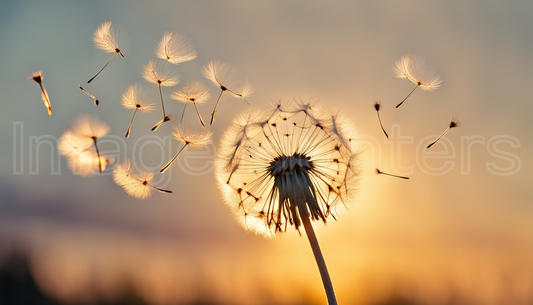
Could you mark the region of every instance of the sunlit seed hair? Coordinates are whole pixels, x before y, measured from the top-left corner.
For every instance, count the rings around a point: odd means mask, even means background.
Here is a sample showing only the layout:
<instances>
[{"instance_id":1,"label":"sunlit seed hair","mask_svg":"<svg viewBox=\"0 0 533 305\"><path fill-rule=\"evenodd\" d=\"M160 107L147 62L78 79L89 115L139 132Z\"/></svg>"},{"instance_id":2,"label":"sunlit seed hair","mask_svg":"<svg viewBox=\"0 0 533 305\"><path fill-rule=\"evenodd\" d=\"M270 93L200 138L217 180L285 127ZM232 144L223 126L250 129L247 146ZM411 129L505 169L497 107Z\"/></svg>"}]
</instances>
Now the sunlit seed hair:
<instances>
[{"instance_id":1,"label":"sunlit seed hair","mask_svg":"<svg viewBox=\"0 0 533 305\"><path fill-rule=\"evenodd\" d=\"M221 89L221 91L215 104L211 117L210 124L213 124L216 111L222 95L226 91L236 97L241 98L248 104L250 103L245 99L253 93L253 86L248 81L244 80L238 71L232 68L226 63L222 63L218 61L211 61L202 69L202 74L214 84Z\"/></svg>"},{"instance_id":2,"label":"sunlit seed hair","mask_svg":"<svg viewBox=\"0 0 533 305\"><path fill-rule=\"evenodd\" d=\"M177 85L179 82L179 77L176 73L172 71L170 66L165 65L162 63L152 60L147 63L143 68L142 75L145 80L151 83L157 84L161 86L170 87Z\"/></svg>"},{"instance_id":3,"label":"sunlit seed hair","mask_svg":"<svg viewBox=\"0 0 533 305\"><path fill-rule=\"evenodd\" d=\"M438 89L442 82L441 77L437 74L434 66L429 61L419 56L407 55L402 57L396 64L394 70L397 78L406 78L418 86L425 91L432 91Z\"/></svg>"},{"instance_id":4,"label":"sunlit seed hair","mask_svg":"<svg viewBox=\"0 0 533 305\"><path fill-rule=\"evenodd\" d=\"M32 81L33 81L39 85L41 91L42 97L44 104L47 109L49 115L52 115L51 106L51 105L48 94L44 86L43 81L43 76L41 70L37 72L33 73L31 77L28 78Z\"/></svg>"},{"instance_id":5,"label":"sunlit seed hair","mask_svg":"<svg viewBox=\"0 0 533 305\"><path fill-rule=\"evenodd\" d=\"M93 40L96 47L108 53L119 53L124 58L123 49L125 46L125 37L121 33L116 36L112 26L112 22L104 22L95 32L93 36Z\"/></svg>"},{"instance_id":6,"label":"sunlit seed hair","mask_svg":"<svg viewBox=\"0 0 533 305\"><path fill-rule=\"evenodd\" d=\"M206 88L204 84L198 81L192 81L185 86L179 90L174 92L171 96L171 98L179 101L185 103L180 123L184 121L183 120L187 104L192 103L195 109L200 122L203 128L205 124L196 105L198 103L204 103L210 96L208 89Z\"/></svg>"},{"instance_id":7,"label":"sunlit seed hair","mask_svg":"<svg viewBox=\"0 0 533 305\"><path fill-rule=\"evenodd\" d=\"M160 171L162 173L166 171L173 163L176 159L182 152L185 148L189 146L193 148L200 149L211 143L212 132L204 130L198 131L180 124L173 125L172 133L173 137L177 140L182 143L182 147L175 155Z\"/></svg>"},{"instance_id":8,"label":"sunlit seed hair","mask_svg":"<svg viewBox=\"0 0 533 305\"><path fill-rule=\"evenodd\" d=\"M58 147L59 153L67 158L67 164L70 170L75 174L85 176L90 176L100 171L103 171L109 163L113 163L113 159L108 157L99 156L93 147L93 139L80 135L69 130L67 130L60 138L58 142Z\"/></svg>"},{"instance_id":9,"label":"sunlit seed hair","mask_svg":"<svg viewBox=\"0 0 533 305\"><path fill-rule=\"evenodd\" d=\"M396 64L394 70L397 78L406 78L416 85L414 88L396 107L397 108L402 105L409 96L419 87L425 91L432 91L438 89L443 81L435 71L434 66L422 57L410 55L402 56Z\"/></svg>"},{"instance_id":10,"label":"sunlit seed hair","mask_svg":"<svg viewBox=\"0 0 533 305\"><path fill-rule=\"evenodd\" d=\"M190 127L179 124L174 124L172 131L172 136L177 140L183 144L195 148L202 148L209 144L211 141L212 132L205 130L196 130Z\"/></svg>"},{"instance_id":11,"label":"sunlit seed hair","mask_svg":"<svg viewBox=\"0 0 533 305\"><path fill-rule=\"evenodd\" d=\"M301 223L297 210L296 202L303 197L311 219L325 222L328 217L335 217L337 204L348 201L353 192L355 179L357 175L356 162L358 155L352 125L338 113L326 112L318 108L313 99L301 99L291 103L274 101L269 109L259 112L251 110L240 115L228 129L221 140L216 161L216 173L226 201L246 228L266 236L271 236L276 232L284 232L288 226L293 226L298 230Z\"/></svg>"},{"instance_id":12,"label":"sunlit seed hair","mask_svg":"<svg viewBox=\"0 0 533 305\"><path fill-rule=\"evenodd\" d=\"M178 33L165 32L162 39L156 48L155 53L158 58L165 60L173 64L177 64L195 59L197 57L197 53L195 49L193 44L184 36Z\"/></svg>"},{"instance_id":13,"label":"sunlit seed hair","mask_svg":"<svg viewBox=\"0 0 533 305\"><path fill-rule=\"evenodd\" d=\"M183 87L176 91L171 95L171 98L179 101L183 103L196 103L200 104L205 102L210 96L209 91L203 83L199 81L191 81Z\"/></svg>"},{"instance_id":14,"label":"sunlit seed hair","mask_svg":"<svg viewBox=\"0 0 533 305\"><path fill-rule=\"evenodd\" d=\"M164 193L172 193L172 191L164 190L154 186L151 184L154 178L153 173L144 169L138 173L133 172L133 168L129 160L126 160L117 164L113 169L113 179L116 184L122 187L127 194L135 198L144 199L150 196L154 190Z\"/></svg>"},{"instance_id":15,"label":"sunlit seed hair","mask_svg":"<svg viewBox=\"0 0 533 305\"><path fill-rule=\"evenodd\" d=\"M72 127L72 131L79 136L90 139L104 137L109 131L109 125L99 120L98 118L84 115L77 118Z\"/></svg>"},{"instance_id":16,"label":"sunlit seed hair","mask_svg":"<svg viewBox=\"0 0 533 305\"><path fill-rule=\"evenodd\" d=\"M59 154L68 158L75 158L79 156L83 152L89 149L89 148L93 143L92 139L86 137L82 137L74 133L70 130L67 130L60 138L58 142L58 148Z\"/></svg>"},{"instance_id":17,"label":"sunlit seed hair","mask_svg":"<svg viewBox=\"0 0 533 305\"><path fill-rule=\"evenodd\" d=\"M121 104L124 108L129 109L136 109L140 110L144 112L151 112L154 108L154 104L149 103L145 91L141 87L136 84L132 84L122 94Z\"/></svg>"}]
</instances>

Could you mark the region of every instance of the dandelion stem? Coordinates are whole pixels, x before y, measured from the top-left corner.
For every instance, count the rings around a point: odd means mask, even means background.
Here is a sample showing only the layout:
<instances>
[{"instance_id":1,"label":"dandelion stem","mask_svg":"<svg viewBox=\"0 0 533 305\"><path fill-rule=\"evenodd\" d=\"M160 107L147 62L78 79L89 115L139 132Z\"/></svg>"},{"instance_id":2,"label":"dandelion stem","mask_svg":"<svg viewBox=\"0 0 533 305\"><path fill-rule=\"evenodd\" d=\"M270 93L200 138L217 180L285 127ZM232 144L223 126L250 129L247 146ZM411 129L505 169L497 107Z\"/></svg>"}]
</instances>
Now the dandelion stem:
<instances>
[{"instance_id":1,"label":"dandelion stem","mask_svg":"<svg viewBox=\"0 0 533 305\"><path fill-rule=\"evenodd\" d=\"M186 108L187 104L185 102L184 108L182 114L180 123L182 123L184 116L184 115Z\"/></svg>"},{"instance_id":2,"label":"dandelion stem","mask_svg":"<svg viewBox=\"0 0 533 305\"><path fill-rule=\"evenodd\" d=\"M136 108L133 115L131 120L130 121L127 131L125 135L125 138L128 138L130 133L131 126L136 113L139 108Z\"/></svg>"},{"instance_id":3,"label":"dandelion stem","mask_svg":"<svg viewBox=\"0 0 533 305\"><path fill-rule=\"evenodd\" d=\"M162 193L172 193L172 191L168 190L161 189L150 184L147 185L153 188Z\"/></svg>"},{"instance_id":4,"label":"dandelion stem","mask_svg":"<svg viewBox=\"0 0 533 305\"><path fill-rule=\"evenodd\" d=\"M46 107L49 115L52 115L51 106L48 95L44 87L40 81L39 84L42 94L42 100L43 100Z\"/></svg>"},{"instance_id":5,"label":"dandelion stem","mask_svg":"<svg viewBox=\"0 0 533 305\"><path fill-rule=\"evenodd\" d=\"M400 107L409 96L419 87L418 83L413 90L394 108L396 108Z\"/></svg>"},{"instance_id":6,"label":"dandelion stem","mask_svg":"<svg viewBox=\"0 0 533 305\"><path fill-rule=\"evenodd\" d=\"M98 147L97 144L97 138L95 137L91 138L93 139L94 143L98 158L99 165L99 169L100 173L102 173L102 169L101 160Z\"/></svg>"},{"instance_id":7,"label":"dandelion stem","mask_svg":"<svg viewBox=\"0 0 533 305\"><path fill-rule=\"evenodd\" d=\"M185 144L173 158L159 171L162 173L164 173L170 166L175 160L188 144Z\"/></svg>"},{"instance_id":8,"label":"dandelion stem","mask_svg":"<svg viewBox=\"0 0 533 305\"><path fill-rule=\"evenodd\" d=\"M91 83L92 80L101 73L113 58L118 52L115 52L113 55L103 67L103 68L94 75L87 83Z\"/></svg>"},{"instance_id":9,"label":"dandelion stem","mask_svg":"<svg viewBox=\"0 0 533 305\"><path fill-rule=\"evenodd\" d=\"M210 125L212 125L214 121L215 112L216 112L220 99L224 91L225 90L221 90L221 92L218 98L213 111L211 115L211 118Z\"/></svg>"},{"instance_id":10,"label":"dandelion stem","mask_svg":"<svg viewBox=\"0 0 533 305\"><path fill-rule=\"evenodd\" d=\"M386 136L387 140L389 138L388 135L385 130L382 124L380 117L379 111L377 111L377 114L380 125L382 130Z\"/></svg>"},{"instance_id":11,"label":"dandelion stem","mask_svg":"<svg viewBox=\"0 0 533 305\"><path fill-rule=\"evenodd\" d=\"M312 224L310 219L310 215L303 199L298 206L298 210L309 241L320 273L328 301L328 305L336 305L337 303L331 279L323 256Z\"/></svg>"},{"instance_id":12,"label":"dandelion stem","mask_svg":"<svg viewBox=\"0 0 533 305\"><path fill-rule=\"evenodd\" d=\"M385 175L398 178L405 179L409 179L409 177L404 176L400 176L392 174L387 173L380 171L377 167L376 169L376 173L379 174Z\"/></svg>"},{"instance_id":13,"label":"dandelion stem","mask_svg":"<svg viewBox=\"0 0 533 305\"><path fill-rule=\"evenodd\" d=\"M158 83L160 95L161 103L162 103L163 117L165 118L166 116L165 109L163 101L161 86L161 85L162 84Z\"/></svg>"},{"instance_id":14,"label":"dandelion stem","mask_svg":"<svg viewBox=\"0 0 533 305\"><path fill-rule=\"evenodd\" d=\"M430 148L432 146L444 136L451 128L449 126L436 140L427 146L427 148Z\"/></svg>"},{"instance_id":15,"label":"dandelion stem","mask_svg":"<svg viewBox=\"0 0 533 305\"><path fill-rule=\"evenodd\" d=\"M198 116L201 124L203 128L205 128L205 124L198 110L195 102L193 102L193 104L197 113Z\"/></svg>"}]
</instances>

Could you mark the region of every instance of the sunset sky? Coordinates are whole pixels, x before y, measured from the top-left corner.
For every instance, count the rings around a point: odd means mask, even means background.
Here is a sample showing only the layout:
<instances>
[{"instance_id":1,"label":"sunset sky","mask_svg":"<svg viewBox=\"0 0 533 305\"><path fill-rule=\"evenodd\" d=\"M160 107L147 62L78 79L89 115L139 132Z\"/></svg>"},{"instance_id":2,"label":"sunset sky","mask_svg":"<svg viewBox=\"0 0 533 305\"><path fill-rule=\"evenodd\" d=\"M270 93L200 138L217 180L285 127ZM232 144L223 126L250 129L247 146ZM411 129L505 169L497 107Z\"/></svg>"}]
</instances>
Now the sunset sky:
<instances>
[{"instance_id":1,"label":"sunset sky","mask_svg":"<svg viewBox=\"0 0 533 305\"><path fill-rule=\"evenodd\" d=\"M171 68L180 75L180 85L162 88L166 109L179 119L183 105L169 96L188 81L199 80L210 88L211 98L198 109L207 123L220 90L202 76L201 70L211 59L226 62L240 71L256 89L248 100L252 107L263 108L272 100L314 96L322 106L341 112L357 129L360 153L357 195L340 210L339 220L314 224L340 304L377 304L398 296L417 304L531 304L533 300L533 160L533 24L533 1L303 1L299 0L249 1L5 1L0 3L0 157L0 264L12 251L25 251L38 284L48 296L63 301L117 298L125 286L131 287L149 304L185 304L202 301L218 304L326 304L317 268L306 238L293 229L270 240L245 231L224 203L212 169L220 137L236 115L249 106L242 100L223 94L214 125L205 128L213 132L213 143L200 150L186 150L167 172L156 175L154 185L174 191L170 194L155 193L145 201L133 198L112 182L112 164L101 174L86 178L72 173L57 148L57 140L82 115L93 115L110 126L110 133L100 141L102 153L115 158L115 164L126 157L156 173L182 146L170 136L172 123L164 123L156 132L149 129L162 118L158 87L145 81L141 74L144 64L156 59L154 49L166 31L178 32L193 41L199 57ZM431 92L416 90L400 108L394 108L414 87L408 80L396 78L392 67L407 54L422 56L433 64L443 80L441 88ZM88 80L113 56L94 47L92 35L107 20L126 37L125 58L115 56L103 72L88 85ZM123 138L132 113L120 104L122 92L137 82L156 106L152 114L137 113L129 139ZM48 117L39 88L27 78L41 69L54 113ZM429 150L425 147L444 131L453 117L460 122ZM185 124L201 129L192 106L186 111ZM390 139L383 136L372 102L381 100L380 116ZM375 174L375 167L388 173L411 177L406 180ZM81 85L100 100L99 107L77 87Z\"/></svg>"}]
</instances>

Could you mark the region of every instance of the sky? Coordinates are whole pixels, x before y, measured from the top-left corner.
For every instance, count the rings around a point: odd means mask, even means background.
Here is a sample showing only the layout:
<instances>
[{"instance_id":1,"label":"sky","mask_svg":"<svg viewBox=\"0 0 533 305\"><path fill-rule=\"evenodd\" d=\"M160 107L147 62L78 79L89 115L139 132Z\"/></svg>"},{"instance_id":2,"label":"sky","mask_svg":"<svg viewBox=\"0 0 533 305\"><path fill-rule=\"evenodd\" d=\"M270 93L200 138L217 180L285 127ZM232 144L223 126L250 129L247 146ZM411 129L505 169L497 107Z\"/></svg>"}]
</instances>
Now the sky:
<instances>
[{"instance_id":1,"label":"sky","mask_svg":"<svg viewBox=\"0 0 533 305\"><path fill-rule=\"evenodd\" d=\"M237 114L249 107L243 100L223 95L214 125L205 128L213 132L213 142L202 150L186 150L166 174L156 176L154 184L174 192L170 194L155 193L145 201L133 198L112 182L112 164L101 174L86 178L72 173L57 149L57 140L82 115L93 115L110 126L110 133L100 141L102 153L115 157L116 163L127 157L155 172L182 146L170 136L171 124L165 123L155 133L149 130L160 118L158 87L142 79L141 68L155 57L154 49L166 31L181 33L193 41L199 57L172 68L181 78L179 86L161 89L167 110L179 118L183 105L168 97L188 81L199 80L210 87L211 99L198 109L207 122L219 92L200 72L211 59L226 62L240 71L256 89L248 100L253 108L263 108L273 100L314 96L322 106L341 112L357 129L360 154L357 193L335 221L314 224L338 298L341 304L377 304L397 295L418 304L531 304L533 300L533 194L531 190L533 143L531 135L533 107L533 3L529 1L300 1L134 1L47 1L0 2L0 100L0 183L0 262L14 250L26 252L39 287L50 297L63 301L114 298L128 284L149 304L187 304L198 300L218 304L323 304L325 300L318 272L306 238L293 229L270 240L244 230L223 200L212 169L221 136ZM432 63L443 81L440 89L430 92L416 90L400 108L393 108L414 88L412 82L394 77L393 66L403 55L419 55ZM86 83L112 56L94 47L91 35L107 20L126 38L123 58L115 58L91 84ZM157 108L150 114L138 113L129 139L123 137L133 112L120 106L121 93L134 83L141 85ZM38 86L27 79L41 69L54 113L48 117ZM424 148L446 129L452 117L461 123L429 150ZM381 100L380 116L390 139L384 137L372 104ZM183 122L201 130L191 106ZM100 100L99 107L77 87L81 85ZM374 169L411 178L406 180L376 174Z\"/></svg>"}]
</instances>

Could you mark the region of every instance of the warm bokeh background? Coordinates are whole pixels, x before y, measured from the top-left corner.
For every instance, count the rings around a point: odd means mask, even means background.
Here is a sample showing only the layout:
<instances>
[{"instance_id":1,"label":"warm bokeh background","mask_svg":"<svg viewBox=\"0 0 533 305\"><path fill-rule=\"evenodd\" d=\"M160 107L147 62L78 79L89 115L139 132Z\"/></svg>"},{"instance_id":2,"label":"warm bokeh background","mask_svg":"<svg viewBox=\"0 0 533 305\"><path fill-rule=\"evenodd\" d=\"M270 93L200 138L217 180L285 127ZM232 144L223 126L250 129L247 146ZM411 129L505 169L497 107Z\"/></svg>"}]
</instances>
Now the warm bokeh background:
<instances>
[{"instance_id":1,"label":"warm bokeh background","mask_svg":"<svg viewBox=\"0 0 533 305\"><path fill-rule=\"evenodd\" d=\"M271 98L314 95L324 104L341 109L357 126L363 149L358 194L338 220L316 226L340 304L531 304L533 300L533 201L532 182L533 130L533 2L525 1L234 1L4 1L0 2L0 171L0 283L0 304L10 304L9 298L26 298L30 292L58 302L84 303L209 304L321 304L325 302L318 272L306 239L293 230L271 241L243 231L222 201L211 170L216 145L202 151L190 151L157 183L175 192L169 195L157 193L147 200L134 200L113 184L111 174L86 178L73 175L52 145L80 114L93 114L112 126L108 139L122 145L102 144L104 150L120 159L127 156L155 170L161 167L180 146L168 138L170 124L153 133L149 129L160 117L157 86L145 83L139 72L144 64L155 57L153 50L165 31L181 32L195 42L198 59L175 66L183 82L203 78L199 71L210 60L223 60L240 69L257 90L249 100L254 107L265 107ZM393 77L392 66L404 54L420 54L434 63L444 81L441 89L433 92L416 91L398 110L393 107L413 88L410 82ZM111 56L94 48L92 33L106 20L122 28L129 40L125 59L116 58L92 84L85 83ZM151 115L139 113L129 139L120 143L132 113L120 106L120 94L135 81L145 87L158 107ZM247 106L243 101L226 96L221 102L217 121L213 127L215 143L237 112ZM48 118L37 86L27 81L27 76L42 69L54 114ZM460 119L461 127L452 130L431 151L441 155L428 155L423 147L444 130L452 116ZM387 141L381 132L371 103L378 99L383 103L381 117L391 139ZM182 105L168 98L171 90L164 87L167 109L180 115ZM411 177L409 181L374 174L374 168ZM81 84L101 100L99 108L77 88ZM199 108L207 121L215 99ZM200 128L191 107L186 122ZM447 170L433 170L449 162Z\"/></svg>"}]
</instances>

